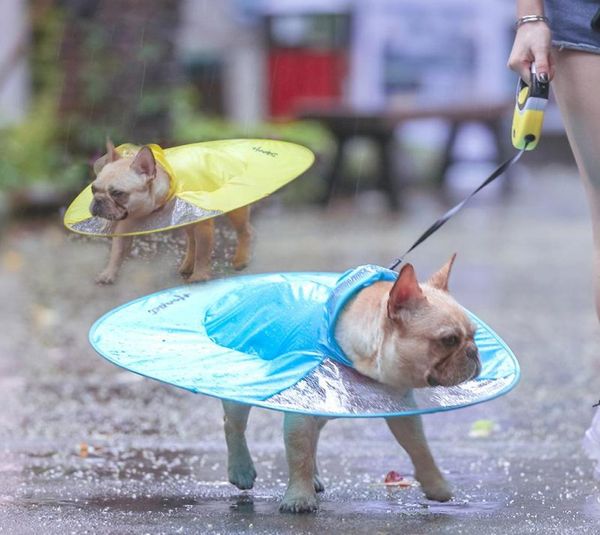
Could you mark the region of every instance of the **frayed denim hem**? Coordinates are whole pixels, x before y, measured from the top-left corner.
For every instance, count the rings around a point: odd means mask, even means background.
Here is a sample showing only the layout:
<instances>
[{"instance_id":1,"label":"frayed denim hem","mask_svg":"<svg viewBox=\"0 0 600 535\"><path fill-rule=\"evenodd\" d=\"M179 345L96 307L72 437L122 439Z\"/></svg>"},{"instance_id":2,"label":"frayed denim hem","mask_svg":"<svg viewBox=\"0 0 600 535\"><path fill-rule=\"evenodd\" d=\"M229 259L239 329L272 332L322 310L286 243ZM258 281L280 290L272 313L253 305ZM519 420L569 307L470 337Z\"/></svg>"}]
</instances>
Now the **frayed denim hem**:
<instances>
[{"instance_id":1,"label":"frayed denim hem","mask_svg":"<svg viewBox=\"0 0 600 535\"><path fill-rule=\"evenodd\" d=\"M583 43L575 43L567 41L561 41L553 40L552 43L553 46L558 48L560 51L565 49L582 51L596 54L600 54L600 47Z\"/></svg>"}]
</instances>

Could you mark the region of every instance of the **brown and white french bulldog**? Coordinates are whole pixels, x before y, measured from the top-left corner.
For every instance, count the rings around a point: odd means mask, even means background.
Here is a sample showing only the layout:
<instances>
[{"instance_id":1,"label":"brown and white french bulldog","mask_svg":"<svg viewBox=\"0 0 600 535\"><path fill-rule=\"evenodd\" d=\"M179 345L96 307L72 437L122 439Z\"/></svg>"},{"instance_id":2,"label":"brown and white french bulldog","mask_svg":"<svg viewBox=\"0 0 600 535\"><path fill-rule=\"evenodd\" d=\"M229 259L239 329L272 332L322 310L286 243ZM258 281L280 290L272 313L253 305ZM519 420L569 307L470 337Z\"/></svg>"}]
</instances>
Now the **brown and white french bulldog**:
<instances>
[{"instance_id":1,"label":"brown and white french bulldog","mask_svg":"<svg viewBox=\"0 0 600 535\"><path fill-rule=\"evenodd\" d=\"M131 157L120 157L110 139L107 143L107 153L95 162L94 171L97 176L92 184L93 200L90 207L90 214L116 223L114 233L119 234L130 232L136 222L161 209L167 202L170 189L170 180L168 174L156 161L149 147L143 146L136 155ZM204 281L212 278L211 258L214 242L214 219L208 219L185 227L187 238L187 247L185 256L179 270L182 276L190 282ZM238 242L233 262L234 269L240 270L246 267L250 259L251 229L249 221L250 207L246 206L230 212L226 214L236 233ZM102 284L113 283L120 267L132 244L133 236L117 236L112 239L112 245L108 264L96 278L96 282Z\"/></svg>"},{"instance_id":2,"label":"brown and white french bulldog","mask_svg":"<svg viewBox=\"0 0 600 535\"><path fill-rule=\"evenodd\" d=\"M346 306L340 316L335 332L337 342L359 372L375 380L407 393L412 389L438 385L451 386L476 377L482 369L474 339L475 327L462 308L448 292L448 279L455 256L423 285L418 283L412 266L406 263L395 282L378 282L360 291ZM317 493L324 489L318 476L316 451L319 434L327 419L286 412L284 422L284 433L289 472L289 484L280 507L280 511L298 513L314 511L317 507ZM425 438L420 415L386 418L387 425L398 442L407 452L414 466L415 474L427 498L442 502L452 499L451 489L435 463ZM228 474L230 482L242 489L252 488L256 474L244 436L250 407L224 401L226 442L228 447Z\"/></svg>"}]
</instances>

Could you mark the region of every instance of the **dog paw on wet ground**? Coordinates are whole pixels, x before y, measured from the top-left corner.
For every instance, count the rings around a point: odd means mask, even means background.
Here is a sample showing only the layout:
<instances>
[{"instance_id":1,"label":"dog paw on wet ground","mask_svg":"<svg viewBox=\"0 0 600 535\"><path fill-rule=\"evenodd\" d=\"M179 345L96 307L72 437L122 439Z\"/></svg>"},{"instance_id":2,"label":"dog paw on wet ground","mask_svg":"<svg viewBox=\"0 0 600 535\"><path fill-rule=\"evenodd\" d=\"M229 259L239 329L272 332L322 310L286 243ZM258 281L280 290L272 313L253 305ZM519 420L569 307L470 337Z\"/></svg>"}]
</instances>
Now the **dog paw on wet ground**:
<instances>
[{"instance_id":1,"label":"dog paw on wet ground","mask_svg":"<svg viewBox=\"0 0 600 535\"><path fill-rule=\"evenodd\" d=\"M283 513L311 513L316 511L318 507L317 497L315 492L306 491L289 488L286 492L278 510Z\"/></svg>"},{"instance_id":2,"label":"dog paw on wet ground","mask_svg":"<svg viewBox=\"0 0 600 535\"><path fill-rule=\"evenodd\" d=\"M257 475L256 471L253 465L230 465L228 469L228 478L229 482L241 490L248 490L253 488Z\"/></svg>"}]
</instances>

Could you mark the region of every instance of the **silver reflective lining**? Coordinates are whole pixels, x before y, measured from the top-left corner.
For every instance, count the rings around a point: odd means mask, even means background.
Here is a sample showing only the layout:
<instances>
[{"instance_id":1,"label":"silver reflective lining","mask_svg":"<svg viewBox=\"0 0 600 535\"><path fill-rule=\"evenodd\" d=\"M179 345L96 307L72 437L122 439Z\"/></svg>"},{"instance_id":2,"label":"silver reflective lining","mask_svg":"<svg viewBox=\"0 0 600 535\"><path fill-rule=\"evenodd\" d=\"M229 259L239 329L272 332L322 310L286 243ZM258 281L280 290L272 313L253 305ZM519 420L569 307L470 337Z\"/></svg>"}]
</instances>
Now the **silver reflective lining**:
<instances>
[{"instance_id":1,"label":"silver reflective lining","mask_svg":"<svg viewBox=\"0 0 600 535\"><path fill-rule=\"evenodd\" d=\"M417 410L438 410L475 402L496 395L514 381L513 376L491 380L471 380L456 386L414 389L410 394L401 395L391 387L381 384L362 375L353 369L337 363L331 359L327 359L295 385L265 400L261 405L275 409L345 416L351 414L362 415L392 413Z\"/></svg>"},{"instance_id":2,"label":"silver reflective lining","mask_svg":"<svg viewBox=\"0 0 600 535\"><path fill-rule=\"evenodd\" d=\"M219 210L206 210L179 198L175 197L162 208L144 218L137 220L133 226L129 228L128 233L156 231L164 230L171 227L189 224L221 215L223 212ZM78 232L89 234L99 234L110 235L114 233L116 222L97 217L93 217L72 225L72 229Z\"/></svg>"}]
</instances>

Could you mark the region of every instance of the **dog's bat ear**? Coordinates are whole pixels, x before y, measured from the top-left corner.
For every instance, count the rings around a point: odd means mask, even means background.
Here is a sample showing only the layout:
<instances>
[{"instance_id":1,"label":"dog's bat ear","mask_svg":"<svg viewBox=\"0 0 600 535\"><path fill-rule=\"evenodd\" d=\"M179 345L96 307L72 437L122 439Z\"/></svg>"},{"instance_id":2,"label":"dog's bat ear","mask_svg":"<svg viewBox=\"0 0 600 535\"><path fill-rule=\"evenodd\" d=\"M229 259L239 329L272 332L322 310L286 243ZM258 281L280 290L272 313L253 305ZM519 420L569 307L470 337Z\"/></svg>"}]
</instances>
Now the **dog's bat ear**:
<instances>
[{"instance_id":1,"label":"dog's bat ear","mask_svg":"<svg viewBox=\"0 0 600 535\"><path fill-rule=\"evenodd\" d=\"M418 283L414 269L411 264L405 264L401 270L396 281L393 286L389 294L387 307L388 311L388 317L396 320L398 312L402 309L406 309L411 308L420 304L426 299Z\"/></svg>"},{"instance_id":2,"label":"dog's bat ear","mask_svg":"<svg viewBox=\"0 0 600 535\"><path fill-rule=\"evenodd\" d=\"M97 176L105 166L108 162L108 158L106 154L96 160L93 164L93 170L95 175Z\"/></svg>"},{"instance_id":3,"label":"dog's bat ear","mask_svg":"<svg viewBox=\"0 0 600 535\"><path fill-rule=\"evenodd\" d=\"M96 176L100 173L103 168L109 163L111 163L119 159L120 157L113 144L111 140L107 136L106 143L106 154L102 156L95 161L93 165L93 170Z\"/></svg>"},{"instance_id":4,"label":"dog's bat ear","mask_svg":"<svg viewBox=\"0 0 600 535\"><path fill-rule=\"evenodd\" d=\"M151 150L148 146L143 146L138 152L131 165L131 169L141 175L146 175L147 179L150 180L154 179L156 175L156 162L153 154Z\"/></svg>"},{"instance_id":5,"label":"dog's bat ear","mask_svg":"<svg viewBox=\"0 0 600 535\"><path fill-rule=\"evenodd\" d=\"M107 158L108 162L113 162L119 159L120 157L117 151L116 150L114 145L110 138L107 137L106 142Z\"/></svg>"},{"instance_id":6,"label":"dog's bat ear","mask_svg":"<svg viewBox=\"0 0 600 535\"><path fill-rule=\"evenodd\" d=\"M456 253L454 253L445 265L441 269L431 276L428 282L432 287L439 289L443 291L448 291L448 282L451 271L456 257Z\"/></svg>"}]
</instances>

